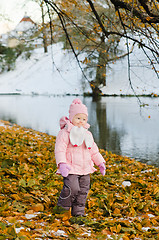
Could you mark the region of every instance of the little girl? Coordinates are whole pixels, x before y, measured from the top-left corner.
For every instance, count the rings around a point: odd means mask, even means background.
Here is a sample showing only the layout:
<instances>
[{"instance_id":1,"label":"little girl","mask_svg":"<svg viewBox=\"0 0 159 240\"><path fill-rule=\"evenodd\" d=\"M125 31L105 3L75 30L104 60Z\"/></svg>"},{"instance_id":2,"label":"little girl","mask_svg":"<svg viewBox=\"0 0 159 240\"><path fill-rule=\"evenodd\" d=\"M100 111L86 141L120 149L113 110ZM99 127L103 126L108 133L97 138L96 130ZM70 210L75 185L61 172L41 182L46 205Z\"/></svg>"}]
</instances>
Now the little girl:
<instances>
[{"instance_id":1,"label":"little girl","mask_svg":"<svg viewBox=\"0 0 159 240\"><path fill-rule=\"evenodd\" d=\"M60 196L58 200L57 206L65 210L69 210L71 207L71 216L84 216L85 211L85 205L87 196L90 186L90 174L96 171L94 164L98 166L102 175L105 176L105 161L100 153L98 148L92 136L91 132L88 131L89 125L87 122L88 116L87 107L82 103L80 99L76 98L70 106L69 113L69 119L66 117L62 117L60 120L60 127L61 129L56 139L55 149L55 153L56 163L58 168L57 173L62 175L64 183Z\"/></svg>"}]
</instances>

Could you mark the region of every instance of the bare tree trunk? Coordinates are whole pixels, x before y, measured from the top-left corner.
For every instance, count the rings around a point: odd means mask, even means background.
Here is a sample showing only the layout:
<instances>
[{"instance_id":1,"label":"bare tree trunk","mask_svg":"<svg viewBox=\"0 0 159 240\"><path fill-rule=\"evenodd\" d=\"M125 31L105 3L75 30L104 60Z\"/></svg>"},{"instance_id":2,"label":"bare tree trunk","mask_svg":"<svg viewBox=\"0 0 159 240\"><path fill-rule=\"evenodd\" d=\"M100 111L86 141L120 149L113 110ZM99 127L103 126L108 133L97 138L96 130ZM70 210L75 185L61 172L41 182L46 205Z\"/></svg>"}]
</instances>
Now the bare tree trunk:
<instances>
[{"instance_id":1,"label":"bare tree trunk","mask_svg":"<svg viewBox=\"0 0 159 240\"><path fill-rule=\"evenodd\" d=\"M104 40L105 38L103 35L101 38L101 46L99 51L98 62L97 66L96 75L95 81L97 85L98 86L102 84L104 85L102 86L106 86L106 64L107 60L106 55L107 54L106 51L106 45Z\"/></svg>"},{"instance_id":2,"label":"bare tree trunk","mask_svg":"<svg viewBox=\"0 0 159 240\"><path fill-rule=\"evenodd\" d=\"M45 25L44 17L44 13L43 4L41 4L42 19L42 27L43 41L44 51L45 53L48 52L47 45L47 39Z\"/></svg>"}]
</instances>

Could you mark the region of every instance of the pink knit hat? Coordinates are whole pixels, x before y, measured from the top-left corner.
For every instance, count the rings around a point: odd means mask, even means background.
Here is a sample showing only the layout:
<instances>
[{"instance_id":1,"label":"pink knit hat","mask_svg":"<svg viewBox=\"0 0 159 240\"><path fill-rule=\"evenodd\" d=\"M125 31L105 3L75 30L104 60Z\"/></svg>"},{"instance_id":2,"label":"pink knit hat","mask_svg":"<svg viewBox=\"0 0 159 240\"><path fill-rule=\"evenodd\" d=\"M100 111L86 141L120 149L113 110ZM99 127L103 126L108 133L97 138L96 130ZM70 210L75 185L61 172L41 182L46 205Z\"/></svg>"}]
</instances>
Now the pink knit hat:
<instances>
[{"instance_id":1,"label":"pink knit hat","mask_svg":"<svg viewBox=\"0 0 159 240\"><path fill-rule=\"evenodd\" d=\"M75 98L70 106L69 113L69 120L72 122L73 117L77 114L82 113L87 115L88 117L88 113L87 108L84 104L83 105L80 99L76 98L76 100Z\"/></svg>"}]
</instances>

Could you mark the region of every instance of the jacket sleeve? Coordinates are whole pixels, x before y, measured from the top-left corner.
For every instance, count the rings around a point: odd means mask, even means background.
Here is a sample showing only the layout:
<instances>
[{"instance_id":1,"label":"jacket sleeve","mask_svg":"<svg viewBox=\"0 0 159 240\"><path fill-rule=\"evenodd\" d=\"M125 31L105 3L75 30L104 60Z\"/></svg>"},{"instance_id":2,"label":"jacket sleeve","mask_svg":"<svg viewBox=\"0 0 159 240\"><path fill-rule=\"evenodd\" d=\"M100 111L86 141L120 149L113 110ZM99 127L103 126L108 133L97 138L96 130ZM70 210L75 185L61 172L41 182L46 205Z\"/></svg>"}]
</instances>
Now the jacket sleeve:
<instances>
[{"instance_id":1,"label":"jacket sleeve","mask_svg":"<svg viewBox=\"0 0 159 240\"><path fill-rule=\"evenodd\" d=\"M66 163L66 152L69 141L69 137L67 132L66 132L64 128L63 130L61 130L57 136L55 146L55 156L57 167L58 165L58 164L62 162L65 163Z\"/></svg>"},{"instance_id":2,"label":"jacket sleeve","mask_svg":"<svg viewBox=\"0 0 159 240\"><path fill-rule=\"evenodd\" d=\"M95 165L99 166L101 163L105 163L105 161L102 155L100 154L97 144L94 142L91 149L90 148L91 157L92 161L96 164Z\"/></svg>"}]
</instances>

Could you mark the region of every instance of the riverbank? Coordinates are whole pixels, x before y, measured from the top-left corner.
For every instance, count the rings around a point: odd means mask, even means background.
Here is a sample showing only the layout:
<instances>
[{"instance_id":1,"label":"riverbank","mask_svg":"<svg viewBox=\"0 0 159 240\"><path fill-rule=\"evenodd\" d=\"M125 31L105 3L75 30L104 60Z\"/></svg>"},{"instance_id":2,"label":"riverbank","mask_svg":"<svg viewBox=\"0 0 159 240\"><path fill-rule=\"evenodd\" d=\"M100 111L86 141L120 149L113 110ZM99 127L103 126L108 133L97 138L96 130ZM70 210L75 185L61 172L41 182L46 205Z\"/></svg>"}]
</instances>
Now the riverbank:
<instances>
[{"instance_id":1,"label":"riverbank","mask_svg":"<svg viewBox=\"0 0 159 240\"><path fill-rule=\"evenodd\" d=\"M93 97L93 94L89 92L85 92L81 94L41 94L34 92L29 93L31 94L23 94L15 92L11 93L7 93L8 92L4 93L0 93L0 96L17 95L24 96L42 96L55 97L72 96L78 97L79 96L89 97ZM153 98L159 97L159 95L153 93L149 94L141 94L137 95L133 94L134 95L128 94L107 94L99 93L98 97L133 97L138 98L143 97L148 98L153 97L151 98L155 97Z\"/></svg>"},{"instance_id":2,"label":"riverbank","mask_svg":"<svg viewBox=\"0 0 159 240\"><path fill-rule=\"evenodd\" d=\"M56 204L62 185L62 177L56 175L56 167L54 153L55 137L47 134L18 126L9 122L0 121L0 126L0 175L1 179L0 192L0 235L1 239L90 239L117 239L116 238L125 240L134 239L158 239L159 235L159 208L158 204L159 198L159 169L153 166L144 164L128 158L110 153L101 149L100 151L106 161L107 172L104 178L98 171L91 176L91 189L89 193L86 208L86 212L87 216L85 225L79 226L75 224L70 224L68 219L58 219L57 216L52 215L52 209Z\"/></svg>"}]
</instances>

